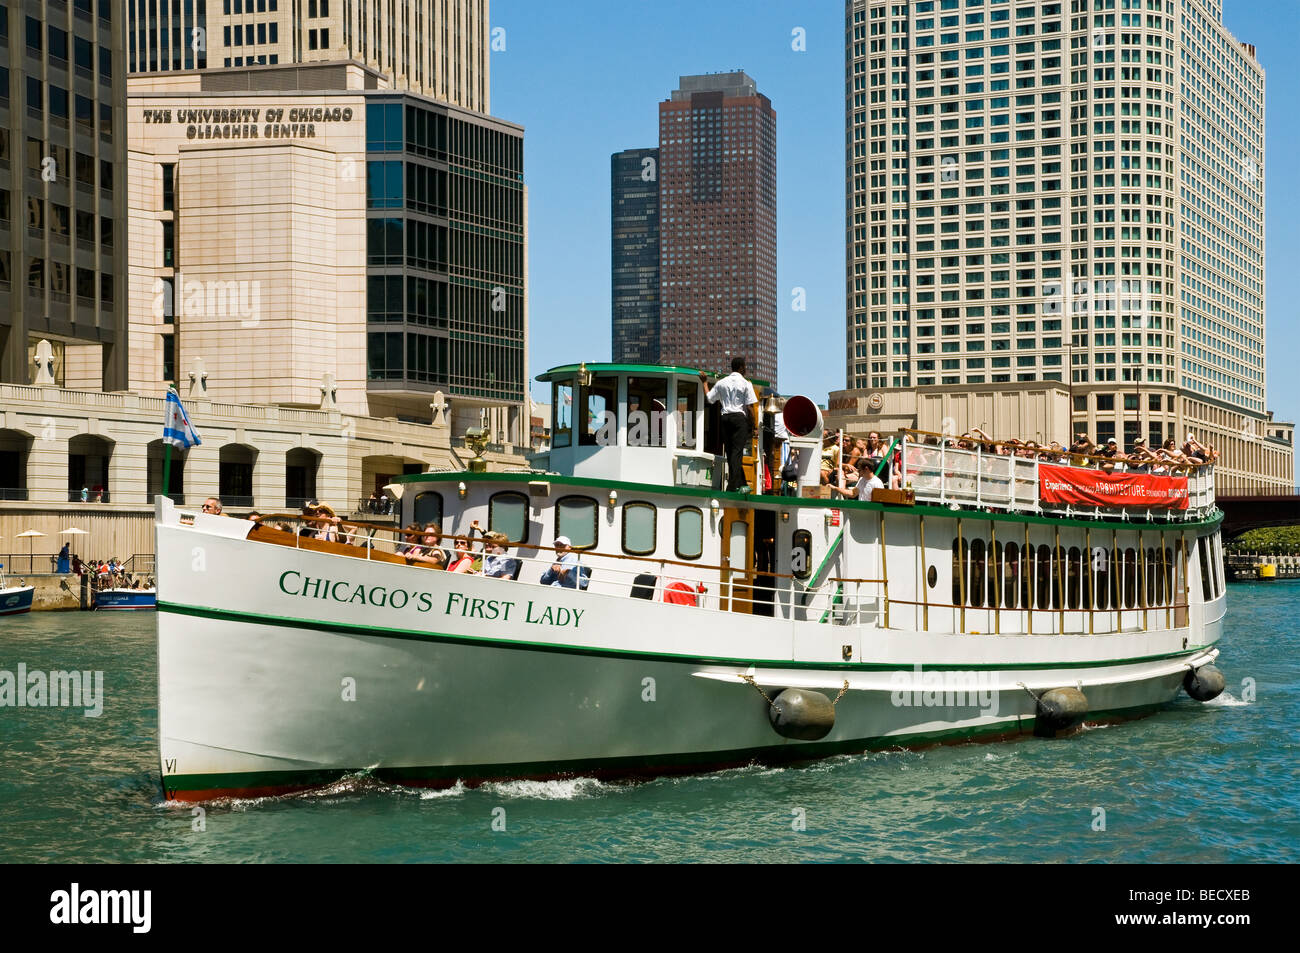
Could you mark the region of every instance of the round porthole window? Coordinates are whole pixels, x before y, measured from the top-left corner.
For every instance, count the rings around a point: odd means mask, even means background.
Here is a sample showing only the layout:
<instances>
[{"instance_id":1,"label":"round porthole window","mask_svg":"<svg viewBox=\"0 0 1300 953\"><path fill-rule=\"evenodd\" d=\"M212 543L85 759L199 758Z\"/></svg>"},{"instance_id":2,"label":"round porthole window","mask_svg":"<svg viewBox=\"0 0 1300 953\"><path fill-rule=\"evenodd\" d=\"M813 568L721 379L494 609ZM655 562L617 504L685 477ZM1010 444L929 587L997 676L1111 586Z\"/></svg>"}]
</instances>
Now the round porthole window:
<instances>
[{"instance_id":1,"label":"round porthole window","mask_svg":"<svg viewBox=\"0 0 1300 953\"><path fill-rule=\"evenodd\" d=\"M927 580L929 587L933 589L937 583L937 568L933 565L929 567L927 575Z\"/></svg>"}]
</instances>

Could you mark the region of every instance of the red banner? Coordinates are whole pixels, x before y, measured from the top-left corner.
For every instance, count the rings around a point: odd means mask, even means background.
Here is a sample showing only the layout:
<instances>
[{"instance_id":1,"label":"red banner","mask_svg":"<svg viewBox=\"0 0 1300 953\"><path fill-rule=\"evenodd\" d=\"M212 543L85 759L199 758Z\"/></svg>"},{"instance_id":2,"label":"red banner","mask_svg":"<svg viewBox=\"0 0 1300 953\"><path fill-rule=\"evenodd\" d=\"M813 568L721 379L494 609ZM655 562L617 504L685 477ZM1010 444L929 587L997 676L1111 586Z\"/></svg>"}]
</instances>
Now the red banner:
<instances>
[{"instance_id":1,"label":"red banner","mask_svg":"<svg viewBox=\"0 0 1300 953\"><path fill-rule=\"evenodd\" d=\"M1100 470L1066 466L1039 464L1039 498L1043 503L1092 505L1097 506L1187 509L1188 501L1188 477L1126 472L1106 473Z\"/></svg>"}]
</instances>

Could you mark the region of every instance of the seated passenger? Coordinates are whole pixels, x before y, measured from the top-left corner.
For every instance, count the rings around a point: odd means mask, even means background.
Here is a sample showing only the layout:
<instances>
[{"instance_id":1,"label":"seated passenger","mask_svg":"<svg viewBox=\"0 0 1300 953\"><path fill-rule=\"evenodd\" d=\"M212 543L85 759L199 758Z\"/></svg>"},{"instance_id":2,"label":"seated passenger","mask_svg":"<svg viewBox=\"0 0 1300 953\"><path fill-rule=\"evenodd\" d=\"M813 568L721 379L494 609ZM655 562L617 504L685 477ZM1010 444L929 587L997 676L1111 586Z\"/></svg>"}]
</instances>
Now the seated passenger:
<instances>
[{"instance_id":1,"label":"seated passenger","mask_svg":"<svg viewBox=\"0 0 1300 953\"><path fill-rule=\"evenodd\" d=\"M520 560L506 555L509 540L505 533L497 532L489 532L485 538L486 553L483 559L482 574L487 577L512 579L516 577L520 564Z\"/></svg>"},{"instance_id":2,"label":"seated passenger","mask_svg":"<svg viewBox=\"0 0 1300 953\"><path fill-rule=\"evenodd\" d=\"M540 579L541 584L557 587L586 589L589 580L587 572L579 565L577 553L573 551L571 542L567 536L556 536L555 541L556 560Z\"/></svg>"},{"instance_id":3,"label":"seated passenger","mask_svg":"<svg viewBox=\"0 0 1300 953\"><path fill-rule=\"evenodd\" d=\"M459 538L454 541L455 554L453 559L447 567L448 571L456 573L474 573L474 557L470 550L470 544L467 539Z\"/></svg>"},{"instance_id":4,"label":"seated passenger","mask_svg":"<svg viewBox=\"0 0 1300 953\"><path fill-rule=\"evenodd\" d=\"M420 544L409 549L404 555L408 561L437 569L444 569L449 561L447 554L440 546L441 534L438 525L434 523L428 523L425 528Z\"/></svg>"}]
</instances>

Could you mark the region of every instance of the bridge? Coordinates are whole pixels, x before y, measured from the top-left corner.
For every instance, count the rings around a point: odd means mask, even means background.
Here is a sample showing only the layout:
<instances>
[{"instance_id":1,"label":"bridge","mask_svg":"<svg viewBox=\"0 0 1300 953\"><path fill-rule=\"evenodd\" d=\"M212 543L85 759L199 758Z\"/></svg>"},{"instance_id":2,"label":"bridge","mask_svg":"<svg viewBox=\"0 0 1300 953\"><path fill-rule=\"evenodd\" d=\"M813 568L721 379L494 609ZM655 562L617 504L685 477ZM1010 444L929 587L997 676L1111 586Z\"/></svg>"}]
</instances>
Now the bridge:
<instances>
[{"instance_id":1,"label":"bridge","mask_svg":"<svg viewBox=\"0 0 1300 953\"><path fill-rule=\"evenodd\" d=\"M1225 515L1221 531L1225 543L1249 530L1258 528L1300 525L1300 487L1287 488L1243 489L1226 486L1216 488L1216 504Z\"/></svg>"}]
</instances>

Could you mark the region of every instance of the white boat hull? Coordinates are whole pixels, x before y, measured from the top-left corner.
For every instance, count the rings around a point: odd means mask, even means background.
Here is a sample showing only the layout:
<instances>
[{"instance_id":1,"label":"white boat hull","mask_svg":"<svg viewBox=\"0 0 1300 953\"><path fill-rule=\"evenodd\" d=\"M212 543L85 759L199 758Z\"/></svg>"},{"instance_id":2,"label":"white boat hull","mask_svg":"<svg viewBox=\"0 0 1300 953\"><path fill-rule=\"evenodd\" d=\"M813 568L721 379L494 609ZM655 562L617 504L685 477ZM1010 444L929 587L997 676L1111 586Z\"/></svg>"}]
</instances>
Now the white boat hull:
<instances>
[{"instance_id":1,"label":"white boat hull","mask_svg":"<svg viewBox=\"0 0 1300 953\"><path fill-rule=\"evenodd\" d=\"M1194 610L1190 628L1095 635L982 635L886 630L867 625L822 625L734 614L356 559L246 541L241 521L199 515L189 527L167 518L158 526L160 751L166 796L183 800L268 794L317 785L357 771L399 783L437 786L502 778L657 774L760 762L786 762L879 748L1019 734L1035 729L1035 693L1066 685L1083 687L1093 721L1151 713L1176 698L1186 671L1215 657L1223 600ZM812 687L833 698L847 682L830 734L815 742L782 738L770 726L766 699L785 687Z\"/></svg>"}]
</instances>

